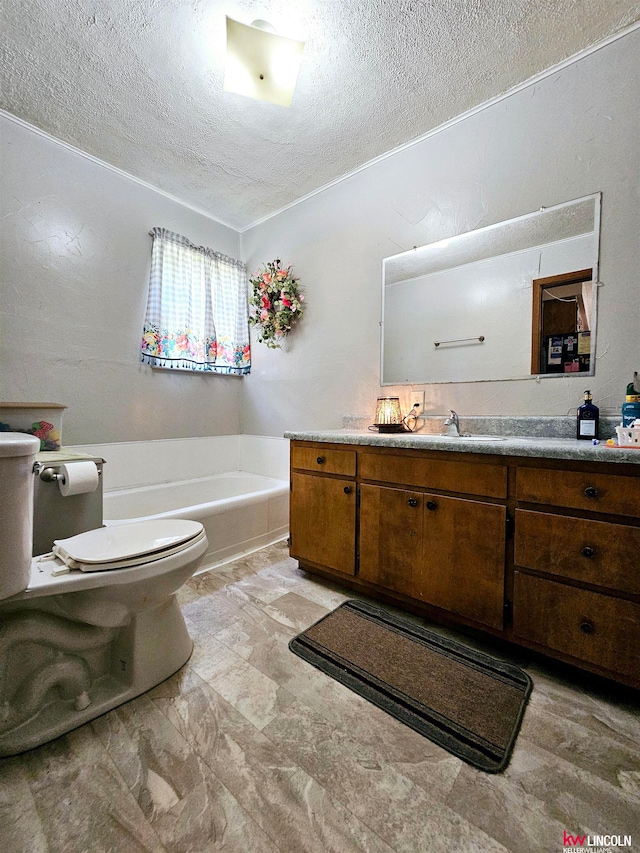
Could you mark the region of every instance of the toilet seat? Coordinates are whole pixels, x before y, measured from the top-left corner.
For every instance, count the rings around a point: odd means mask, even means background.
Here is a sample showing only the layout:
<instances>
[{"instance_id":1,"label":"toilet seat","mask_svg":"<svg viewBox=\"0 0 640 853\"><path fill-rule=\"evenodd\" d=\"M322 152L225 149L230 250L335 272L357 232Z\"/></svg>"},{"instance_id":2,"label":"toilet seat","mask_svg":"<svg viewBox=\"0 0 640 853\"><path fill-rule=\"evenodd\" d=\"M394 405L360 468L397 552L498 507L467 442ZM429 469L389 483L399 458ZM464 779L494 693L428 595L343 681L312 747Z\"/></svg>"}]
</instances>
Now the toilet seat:
<instances>
[{"instance_id":1,"label":"toilet seat","mask_svg":"<svg viewBox=\"0 0 640 853\"><path fill-rule=\"evenodd\" d=\"M172 519L164 520L154 519L126 524L120 524L96 529L64 539L54 540L52 553L71 569L78 569L85 572L107 571L132 567L157 560L180 552L203 539L205 534L202 524L190 520Z\"/></svg>"}]
</instances>

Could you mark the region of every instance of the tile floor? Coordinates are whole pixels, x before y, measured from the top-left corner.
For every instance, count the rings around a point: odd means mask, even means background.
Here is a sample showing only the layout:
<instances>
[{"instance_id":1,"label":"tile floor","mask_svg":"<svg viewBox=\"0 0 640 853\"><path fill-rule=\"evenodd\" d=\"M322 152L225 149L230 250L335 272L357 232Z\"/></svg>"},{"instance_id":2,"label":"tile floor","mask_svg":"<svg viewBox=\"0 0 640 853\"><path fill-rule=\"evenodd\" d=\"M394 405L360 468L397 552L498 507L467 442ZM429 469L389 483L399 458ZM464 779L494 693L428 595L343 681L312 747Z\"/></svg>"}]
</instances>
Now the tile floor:
<instances>
[{"instance_id":1,"label":"tile floor","mask_svg":"<svg viewBox=\"0 0 640 853\"><path fill-rule=\"evenodd\" d=\"M182 607L196 646L191 660L178 674L148 693L56 741L18 757L0 760L0 853L89 853L138 851L260 853L368 853L554 852L563 850L564 832L631 835L634 849L640 850L640 703L636 695L518 655L510 657L530 672L535 686L510 765L502 775L488 775L471 768L289 653L287 641L352 594L300 571L282 543L195 578L181 592Z\"/></svg>"}]
</instances>

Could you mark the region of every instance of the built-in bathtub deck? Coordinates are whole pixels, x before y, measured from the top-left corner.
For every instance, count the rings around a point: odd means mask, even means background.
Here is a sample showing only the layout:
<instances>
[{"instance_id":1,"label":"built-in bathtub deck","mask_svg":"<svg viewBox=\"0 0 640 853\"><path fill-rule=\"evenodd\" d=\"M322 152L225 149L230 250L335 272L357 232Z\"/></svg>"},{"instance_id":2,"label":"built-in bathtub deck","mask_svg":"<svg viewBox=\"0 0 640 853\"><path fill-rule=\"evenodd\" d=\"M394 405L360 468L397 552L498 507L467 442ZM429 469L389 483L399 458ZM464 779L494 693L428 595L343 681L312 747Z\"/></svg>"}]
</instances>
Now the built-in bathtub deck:
<instances>
[{"instance_id":1,"label":"built-in bathtub deck","mask_svg":"<svg viewBox=\"0 0 640 853\"><path fill-rule=\"evenodd\" d=\"M280 540L288 534L289 474L288 463L289 443L285 439L261 436L233 435L137 442L127 442L79 446L72 448L104 459L104 519L106 524L122 523L151 518L175 518L196 520L204 525L210 548L202 561L202 570Z\"/></svg>"},{"instance_id":2,"label":"built-in bathtub deck","mask_svg":"<svg viewBox=\"0 0 640 853\"><path fill-rule=\"evenodd\" d=\"M265 495L287 492L289 482L240 471L235 471L191 480L110 491L105 494L104 505L104 516L106 522L140 519L142 510L146 513L145 517L180 517L173 514L188 511L198 512L204 507L212 513L222 512L229 506L258 501Z\"/></svg>"}]
</instances>

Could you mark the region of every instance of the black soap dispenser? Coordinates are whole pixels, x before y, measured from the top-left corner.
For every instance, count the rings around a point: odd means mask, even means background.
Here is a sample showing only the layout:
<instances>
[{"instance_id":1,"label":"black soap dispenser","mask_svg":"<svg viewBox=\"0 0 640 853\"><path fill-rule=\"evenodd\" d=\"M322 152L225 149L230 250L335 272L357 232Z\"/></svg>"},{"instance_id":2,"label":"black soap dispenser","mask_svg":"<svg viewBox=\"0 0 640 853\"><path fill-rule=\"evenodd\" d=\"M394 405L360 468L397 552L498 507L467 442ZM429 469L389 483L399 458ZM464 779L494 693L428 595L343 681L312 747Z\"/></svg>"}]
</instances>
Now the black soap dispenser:
<instances>
[{"instance_id":1,"label":"black soap dispenser","mask_svg":"<svg viewBox=\"0 0 640 853\"><path fill-rule=\"evenodd\" d=\"M591 392L587 390L584 395L584 402L577 410L577 439L582 440L592 440L598 438L599 430L599 409L592 402Z\"/></svg>"}]
</instances>

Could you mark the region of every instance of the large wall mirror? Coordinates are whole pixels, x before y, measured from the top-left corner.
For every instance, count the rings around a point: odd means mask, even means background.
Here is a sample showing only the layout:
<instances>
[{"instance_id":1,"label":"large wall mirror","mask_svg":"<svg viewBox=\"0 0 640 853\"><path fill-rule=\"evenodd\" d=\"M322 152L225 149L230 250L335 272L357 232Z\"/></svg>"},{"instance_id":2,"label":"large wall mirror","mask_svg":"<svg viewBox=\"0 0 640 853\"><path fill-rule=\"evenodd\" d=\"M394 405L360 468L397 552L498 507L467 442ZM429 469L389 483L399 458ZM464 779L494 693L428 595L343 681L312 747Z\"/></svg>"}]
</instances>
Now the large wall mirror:
<instances>
[{"instance_id":1,"label":"large wall mirror","mask_svg":"<svg viewBox=\"0 0 640 853\"><path fill-rule=\"evenodd\" d=\"M507 380L565 374L594 375L600 212L600 194L595 194L383 259L383 272L381 381L383 385Z\"/></svg>"}]
</instances>

